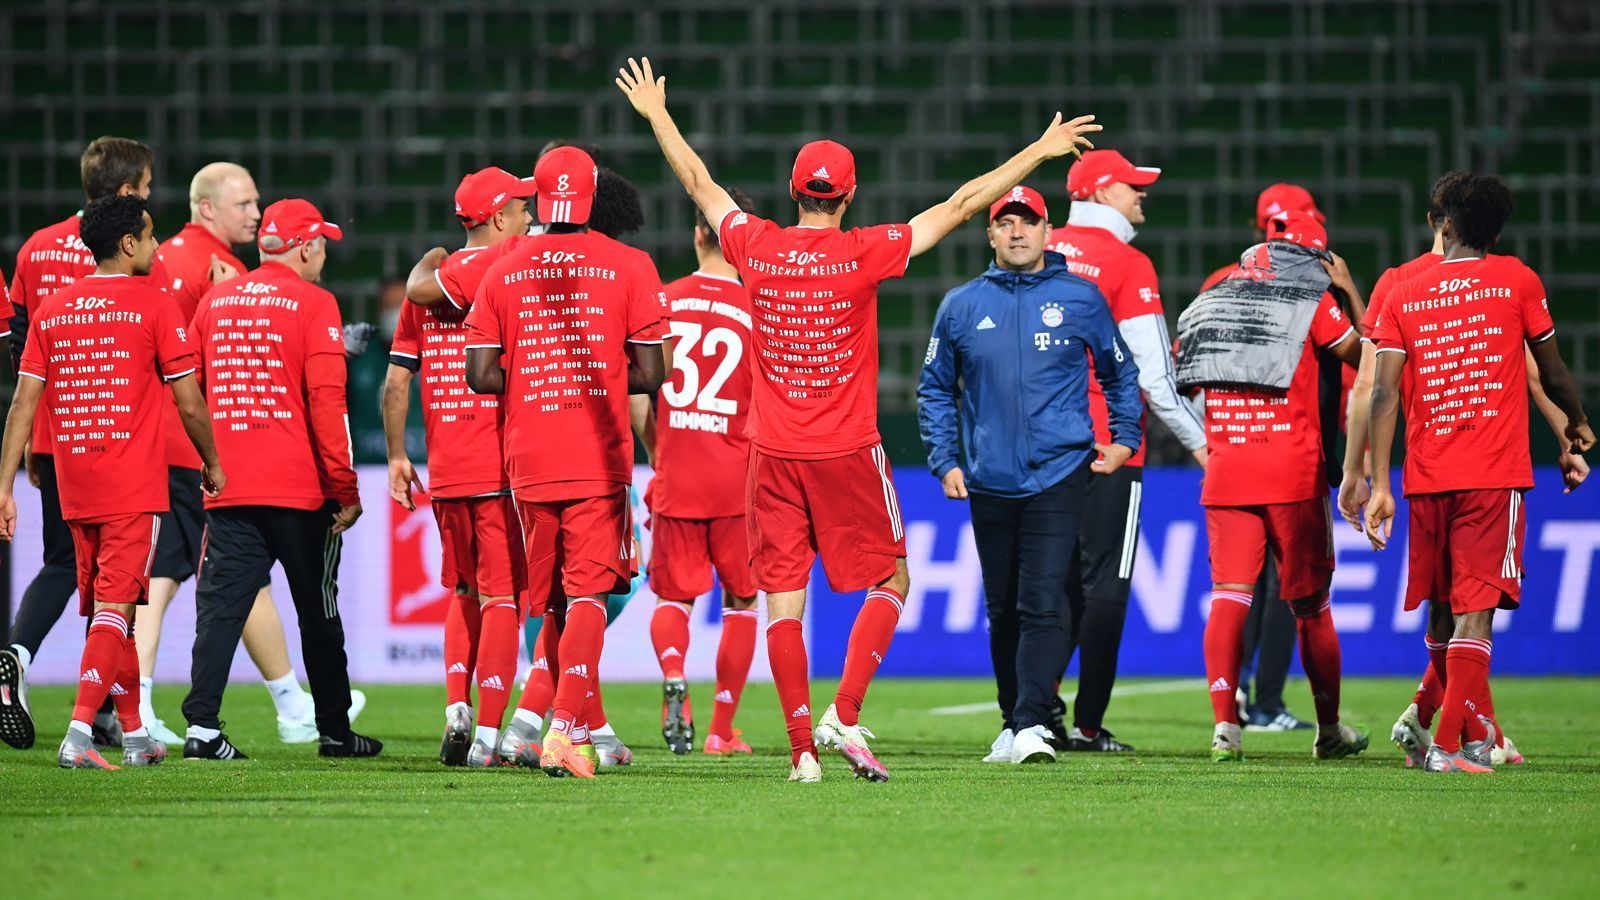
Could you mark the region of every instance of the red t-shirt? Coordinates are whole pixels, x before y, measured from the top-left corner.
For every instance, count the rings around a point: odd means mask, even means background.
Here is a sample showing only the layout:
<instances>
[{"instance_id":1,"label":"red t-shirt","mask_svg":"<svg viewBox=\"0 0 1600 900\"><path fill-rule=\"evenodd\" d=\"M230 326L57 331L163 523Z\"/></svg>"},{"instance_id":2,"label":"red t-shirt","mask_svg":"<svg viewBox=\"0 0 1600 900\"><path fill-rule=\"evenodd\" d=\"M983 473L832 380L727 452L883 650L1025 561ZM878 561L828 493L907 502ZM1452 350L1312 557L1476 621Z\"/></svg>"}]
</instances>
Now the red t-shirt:
<instances>
[{"instance_id":1,"label":"red t-shirt","mask_svg":"<svg viewBox=\"0 0 1600 900\"><path fill-rule=\"evenodd\" d=\"M278 262L269 262L204 294L192 325L201 349L207 394L218 450L229 482L221 498L206 501L208 507L255 505L311 510L322 506L331 499L347 506L357 501L357 491L343 387L345 363L341 316L334 296Z\"/></svg>"},{"instance_id":2,"label":"red t-shirt","mask_svg":"<svg viewBox=\"0 0 1600 900\"><path fill-rule=\"evenodd\" d=\"M1319 413L1317 348L1333 347L1354 330L1330 293L1324 293L1314 317L1300 359L1286 394L1207 388L1205 402L1209 460L1202 488L1203 506L1243 506L1297 502L1326 494L1322 465L1322 443Z\"/></svg>"},{"instance_id":3,"label":"red t-shirt","mask_svg":"<svg viewBox=\"0 0 1600 900\"><path fill-rule=\"evenodd\" d=\"M626 343L660 344L666 329L659 277L649 257L596 232L535 235L504 254L484 275L467 321L467 347L499 348L505 374L505 459L511 487L518 498L536 502L598 495L632 481L632 440L628 412Z\"/></svg>"},{"instance_id":4,"label":"red t-shirt","mask_svg":"<svg viewBox=\"0 0 1600 900\"><path fill-rule=\"evenodd\" d=\"M446 259L436 276L454 305L442 303L426 308L410 302L403 304L390 351L397 362L420 373L421 398L424 410L428 458L429 494L440 499L472 497L501 492L508 488L502 445L503 412L498 396L473 393L466 383L467 311L493 258L490 247L472 247L456 251Z\"/></svg>"},{"instance_id":5,"label":"red t-shirt","mask_svg":"<svg viewBox=\"0 0 1600 900\"><path fill-rule=\"evenodd\" d=\"M1240 268L1238 263L1234 262L1219 268L1209 275L1203 282L1200 288L1202 292L1226 279Z\"/></svg>"},{"instance_id":6,"label":"red t-shirt","mask_svg":"<svg viewBox=\"0 0 1600 900\"><path fill-rule=\"evenodd\" d=\"M745 432L751 398L752 372L746 355L751 339L750 302L743 285L734 279L697 272L665 286L673 345L673 371L661 389L657 410L655 474L650 491L651 511L668 517L702 519L744 514L744 491L750 444Z\"/></svg>"},{"instance_id":7,"label":"red t-shirt","mask_svg":"<svg viewBox=\"0 0 1600 900\"><path fill-rule=\"evenodd\" d=\"M1374 286L1368 302L1366 315L1361 324L1362 339L1369 342L1372 338L1372 326L1378 317L1391 291L1399 284L1430 270L1444 260L1443 255L1428 251L1411 260L1385 270Z\"/></svg>"},{"instance_id":8,"label":"red t-shirt","mask_svg":"<svg viewBox=\"0 0 1600 900\"><path fill-rule=\"evenodd\" d=\"M158 248L156 257L161 266L163 282L156 283L173 298L183 322L191 322L203 295L213 287L210 277L211 259L213 255L242 274L248 269L233 253L231 248L202 226L191 222ZM203 467L200 458L185 434L175 401L169 400L165 416L167 460L169 466L197 469Z\"/></svg>"},{"instance_id":9,"label":"red t-shirt","mask_svg":"<svg viewBox=\"0 0 1600 900\"><path fill-rule=\"evenodd\" d=\"M19 372L45 382L40 418L49 418L63 517L68 520L97 521L120 515L165 512L169 506L162 434L163 380L195 373L199 362L182 321L168 298L141 278L90 275L80 278L35 307Z\"/></svg>"},{"instance_id":10,"label":"red t-shirt","mask_svg":"<svg viewBox=\"0 0 1600 900\"><path fill-rule=\"evenodd\" d=\"M1555 334L1544 287L1537 274L1515 257L1494 256L1441 262L1394 288L1372 328L1379 353L1398 352L1406 354L1406 368L1413 371L1413 388L1405 406L1407 445L1403 484L1407 496L1448 491L1533 487L1533 476L1528 441L1528 409L1524 344L1548 340Z\"/></svg>"},{"instance_id":11,"label":"red t-shirt","mask_svg":"<svg viewBox=\"0 0 1600 900\"><path fill-rule=\"evenodd\" d=\"M1070 273L1094 283L1106 299L1115 324L1144 315L1164 316L1156 273L1148 257L1104 228L1066 224L1052 230L1052 244L1046 248L1064 255ZM1112 441L1109 420L1109 411L1101 385L1095 376L1091 354L1088 388L1089 408L1097 442L1108 446ZM1142 466L1145 460L1146 447L1142 436L1141 444L1125 465ZM1148 418L1141 412L1141 426Z\"/></svg>"},{"instance_id":12,"label":"red t-shirt","mask_svg":"<svg viewBox=\"0 0 1600 900\"><path fill-rule=\"evenodd\" d=\"M755 446L769 455L805 460L842 456L880 441L876 425L878 368L877 287L882 281L904 276L910 258L911 230L908 225L885 225L841 231L835 228L790 227L734 210L718 226L723 257L738 269L752 302L755 371L748 433Z\"/></svg>"}]
</instances>

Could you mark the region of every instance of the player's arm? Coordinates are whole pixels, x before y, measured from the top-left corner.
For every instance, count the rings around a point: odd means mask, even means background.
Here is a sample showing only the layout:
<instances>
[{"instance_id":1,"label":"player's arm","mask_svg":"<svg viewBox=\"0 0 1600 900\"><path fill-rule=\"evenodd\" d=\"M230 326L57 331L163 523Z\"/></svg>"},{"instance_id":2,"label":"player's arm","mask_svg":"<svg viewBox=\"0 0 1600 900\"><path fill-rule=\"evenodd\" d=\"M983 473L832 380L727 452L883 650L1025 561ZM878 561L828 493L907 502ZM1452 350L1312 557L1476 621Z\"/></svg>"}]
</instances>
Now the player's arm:
<instances>
[{"instance_id":1,"label":"player's arm","mask_svg":"<svg viewBox=\"0 0 1600 900\"><path fill-rule=\"evenodd\" d=\"M667 161L691 199L705 216L715 231L727 215L739 208L725 189L713 181L703 161L683 137L667 109L665 97L665 76L658 77L654 74L649 58L637 60L629 58L627 67L619 69L619 76L615 81L637 112L648 121Z\"/></svg>"},{"instance_id":2,"label":"player's arm","mask_svg":"<svg viewBox=\"0 0 1600 900\"><path fill-rule=\"evenodd\" d=\"M225 487L226 481L215 445L211 417L198 381L194 373L189 373L169 381L186 435L202 460L202 489L207 497L216 498Z\"/></svg>"},{"instance_id":3,"label":"player's arm","mask_svg":"<svg viewBox=\"0 0 1600 900\"><path fill-rule=\"evenodd\" d=\"M466 378L469 388L476 393L485 394L503 394L505 390L505 374L500 362L501 348L486 346L468 346L467 351Z\"/></svg>"},{"instance_id":4,"label":"player's arm","mask_svg":"<svg viewBox=\"0 0 1600 900\"><path fill-rule=\"evenodd\" d=\"M11 315L9 321L9 334L7 339L10 350L13 374L19 371L21 358L24 350L29 326L29 311L26 300L33 296L33 288L25 278L26 268L23 262L24 255L28 249L26 243L18 255L18 262L9 291Z\"/></svg>"},{"instance_id":5,"label":"player's arm","mask_svg":"<svg viewBox=\"0 0 1600 900\"><path fill-rule=\"evenodd\" d=\"M1091 115L1064 121L1059 111L1041 137L997 168L966 183L947 199L912 218L909 223L912 233L910 256L915 257L930 249L972 216L985 210L1005 193L1020 183L1043 162L1077 151L1079 147L1093 150L1093 144L1084 135L1102 130Z\"/></svg>"},{"instance_id":6,"label":"player's arm","mask_svg":"<svg viewBox=\"0 0 1600 900\"><path fill-rule=\"evenodd\" d=\"M443 247L435 247L419 260L408 275L406 286L406 299L423 307L437 305L446 302L448 298L438 276L438 271L450 252Z\"/></svg>"},{"instance_id":7,"label":"player's arm","mask_svg":"<svg viewBox=\"0 0 1600 900\"><path fill-rule=\"evenodd\" d=\"M628 391L630 395L652 395L659 390L665 379L665 359L661 342L649 342L631 341L627 344L628 370Z\"/></svg>"},{"instance_id":8,"label":"player's arm","mask_svg":"<svg viewBox=\"0 0 1600 900\"><path fill-rule=\"evenodd\" d=\"M1569 493L1579 487L1588 477L1590 467L1582 456L1571 452L1570 443L1566 435L1567 416L1546 394L1540 382L1540 369L1531 351L1525 347L1525 365L1527 372L1527 385L1535 404L1555 434L1559 448L1558 463L1562 471L1565 485L1564 492Z\"/></svg>"},{"instance_id":9,"label":"player's arm","mask_svg":"<svg viewBox=\"0 0 1600 900\"><path fill-rule=\"evenodd\" d=\"M648 464L653 468L655 464L656 422L654 411L655 397L650 394L634 394L629 396L629 413L632 430L644 448Z\"/></svg>"},{"instance_id":10,"label":"player's arm","mask_svg":"<svg viewBox=\"0 0 1600 900\"><path fill-rule=\"evenodd\" d=\"M1367 536L1375 549L1383 550L1392 531L1392 524L1395 513L1395 503L1390 480L1390 465L1399 404L1399 389L1401 373L1406 360L1406 353L1398 348L1383 347L1378 349L1371 403L1369 434L1372 457L1372 486L1365 519Z\"/></svg>"},{"instance_id":11,"label":"player's arm","mask_svg":"<svg viewBox=\"0 0 1600 900\"><path fill-rule=\"evenodd\" d=\"M1595 445L1595 435L1587 420L1575 382L1558 349L1552 335L1529 346L1538 371L1539 381L1545 395L1567 419L1563 432L1571 453L1584 454Z\"/></svg>"},{"instance_id":12,"label":"player's arm","mask_svg":"<svg viewBox=\"0 0 1600 900\"><path fill-rule=\"evenodd\" d=\"M1371 495L1364 468L1369 439L1369 425L1372 395L1376 366L1376 347L1371 341L1360 341L1360 360L1348 404L1343 474L1338 495L1338 506L1342 517L1358 531L1362 531L1361 510Z\"/></svg>"},{"instance_id":13,"label":"player's arm","mask_svg":"<svg viewBox=\"0 0 1600 900\"><path fill-rule=\"evenodd\" d=\"M12 492L15 478L22 463L23 452L31 435L44 382L38 378L24 374L19 377L6 420L3 439L0 443L0 539L8 541L15 535L17 512Z\"/></svg>"},{"instance_id":14,"label":"player's arm","mask_svg":"<svg viewBox=\"0 0 1600 900\"><path fill-rule=\"evenodd\" d=\"M1168 337L1164 315L1158 312L1125 319L1117 324L1117 329L1137 366L1139 387L1143 391L1148 408L1171 429L1183 445L1203 468L1207 464L1205 427L1195 409L1181 397L1177 389L1171 342Z\"/></svg>"},{"instance_id":15,"label":"player's arm","mask_svg":"<svg viewBox=\"0 0 1600 900\"><path fill-rule=\"evenodd\" d=\"M928 466L933 475L941 480L945 496L950 499L965 500L969 497L964 472L960 466L957 409L960 387L960 358L958 346L950 340L951 301L948 295L938 309L917 388L917 416L921 438L927 453Z\"/></svg>"},{"instance_id":16,"label":"player's arm","mask_svg":"<svg viewBox=\"0 0 1600 900\"><path fill-rule=\"evenodd\" d=\"M1346 308L1351 324L1359 328L1365 314L1367 306L1344 260L1339 255L1329 252L1330 259L1321 261L1331 280L1331 288L1336 289L1343 294L1347 301Z\"/></svg>"},{"instance_id":17,"label":"player's arm","mask_svg":"<svg viewBox=\"0 0 1600 900\"><path fill-rule=\"evenodd\" d=\"M412 367L390 360L382 392L381 406L383 426L385 435L391 498L408 510L416 509L411 492L413 487L420 491L424 488L408 455L405 439L411 387L414 376Z\"/></svg>"}]
</instances>

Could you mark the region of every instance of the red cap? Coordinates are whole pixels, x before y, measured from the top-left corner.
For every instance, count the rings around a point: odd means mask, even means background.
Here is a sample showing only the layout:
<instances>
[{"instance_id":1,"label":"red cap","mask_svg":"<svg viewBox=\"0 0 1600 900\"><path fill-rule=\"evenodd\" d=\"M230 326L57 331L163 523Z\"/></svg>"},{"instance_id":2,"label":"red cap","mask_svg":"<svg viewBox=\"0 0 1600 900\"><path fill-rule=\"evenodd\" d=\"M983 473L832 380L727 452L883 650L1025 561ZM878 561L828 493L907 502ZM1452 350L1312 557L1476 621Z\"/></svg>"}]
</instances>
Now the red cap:
<instances>
[{"instance_id":1,"label":"red cap","mask_svg":"<svg viewBox=\"0 0 1600 900\"><path fill-rule=\"evenodd\" d=\"M469 228L477 227L485 223L512 198L528 198L536 195L537 187L534 178L520 178L498 167L488 167L465 176L455 192L455 214Z\"/></svg>"},{"instance_id":2,"label":"red cap","mask_svg":"<svg viewBox=\"0 0 1600 900\"><path fill-rule=\"evenodd\" d=\"M1276 215L1270 219L1267 228L1268 240L1284 240L1310 249L1327 250L1327 236L1325 228L1315 216L1308 212L1295 210Z\"/></svg>"},{"instance_id":3,"label":"red cap","mask_svg":"<svg viewBox=\"0 0 1600 900\"><path fill-rule=\"evenodd\" d=\"M992 223L1008 206L1019 205L1024 206L1042 220L1048 221L1048 213L1044 199L1039 192L1029 187L1019 185L1014 187L992 205L989 210L989 218Z\"/></svg>"},{"instance_id":4,"label":"red cap","mask_svg":"<svg viewBox=\"0 0 1600 900\"><path fill-rule=\"evenodd\" d=\"M1157 180L1161 172L1160 168L1135 166L1117 150L1087 150L1069 169L1067 185L1070 196L1075 200L1086 200L1098 190L1110 184L1119 182L1138 187L1148 186Z\"/></svg>"},{"instance_id":5,"label":"red cap","mask_svg":"<svg viewBox=\"0 0 1600 900\"><path fill-rule=\"evenodd\" d=\"M534 178L537 188L537 215L543 224L563 223L579 225L586 224L590 216L594 194L597 189L598 169L592 158L581 149L569 145L553 149L539 158L534 171Z\"/></svg>"},{"instance_id":6,"label":"red cap","mask_svg":"<svg viewBox=\"0 0 1600 900\"><path fill-rule=\"evenodd\" d=\"M1282 213L1293 211L1308 213L1319 223L1325 222L1325 217L1316 207L1313 197L1308 190L1298 185L1283 183L1276 183L1263 190L1258 197L1256 209L1256 223L1258 228L1266 230L1268 220Z\"/></svg>"},{"instance_id":7,"label":"red cap","mask_svg":"<svg viewBox=\"0 0 1600 900\"><path fill-rule=\"evenodd\" d=\"M300 199L284 199L269 205L263 213L258 232L258 245L260 249L269 253L279 253L291 247L320 236L335 241L342 239L342 228L325 220L319 210L310 202Z\"/></svg>"},{"instance_id":8,"label":"red cap","mask_svg":"<svg viewBox=\"0 0 1600 900\"><path fill-rule=\"evenodd\" d=\"M832 199L844 197L856 186L855 162L851 150L836 142L825 139L805 144L797 154L791 178L792 190L797 193L821 199ZM806 183L819 180L831 186L828 191L815 191L808 188Z\"/></svg>"}]
</instances>

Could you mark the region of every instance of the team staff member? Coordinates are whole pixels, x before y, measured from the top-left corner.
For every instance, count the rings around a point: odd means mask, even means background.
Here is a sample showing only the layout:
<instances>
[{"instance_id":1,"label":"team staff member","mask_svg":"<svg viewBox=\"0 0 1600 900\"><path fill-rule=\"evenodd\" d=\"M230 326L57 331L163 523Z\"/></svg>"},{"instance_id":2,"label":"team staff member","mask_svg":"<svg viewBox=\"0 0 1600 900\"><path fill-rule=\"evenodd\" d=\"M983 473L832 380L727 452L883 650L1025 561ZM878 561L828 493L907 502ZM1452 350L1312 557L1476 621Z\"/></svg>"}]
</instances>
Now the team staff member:
<instances>
[{"instance_id":1,"label":"team staff member","mask_svg":"<svg viewBox=\"0 0 1600 900\"><path fill-rule=\"evenodd\" d=\"M1063 647L1062 601L1091 481L1111 477L1134 455L1142 440L1139 370L1119 338L1104 297L1092 284L1069 273L1065 256L1044 250L1051 233L1044 198L1031 188L1017 187L991 206L988 233L996 260L982 276L947 294L938 311L918 389L919 424L931 467L949 499L970 499L988 607L991 649L1004 725L987 761L1021 763L1055 760L1049 724ZM1089 409L1090 358L1107 408L1112 444L1097 441ZM961 446L966 447L969 465L963 469L958 448L958 405Z\"/></svg>"},{"instance_id":2,"label":"team staff member","mask_svg":"<svg viewBox=\"0 0 1600 900\"><path fill-rule=\"evenodd\" d=\"M442 553L441 581L454 595L445 626L446 727L440 750L443 764L487 767L498 763L499 731L514 681L521 621L518 597L526 587L521 531L505 470L502 441L504 414L499 398L470 392L465 379L467 329L465 320L483 276L496 257L488 251L511 237L525 234L531 222L527 200L536 193L534 181L492 166L464 176L455 193L456 218L467 231L467 245L448 256L434 276L447 302L428 306L404 302L394 336L382 402L387 445L391 497L405 509L416 509L410 490L422 485L405 448L405 427L412 375L420 375L426 427L430 504L439 527ZM473 677L478 678L480 702L475 726L470 687Z\"/></svg>"},{"instance_id":3,"label":"team staff member","mask_svg":"<svg viewBox=\"0 0 1600 900\"><path fill-rule=\"evenodd\" d=\"M1203 468L1207 456L1204 426L1196 412L1177 391L1171 347L1156 274L1149 257L1132 246L1136 226L1144 224L1144 190L1160 177L1158 168L1135 166L1116 150L1095 150L1084 154L1069 170L1067 184L1072 200L1067 224L1052 231L1050 249L1063 255L1069 272L1094 284L1106 300L1120 336L1138 368L1140 386L1148 408L1163 420ZM1089 479L1082 516L1097 525L1082 532L1067 580L1067 599L1071 616L1064 667L1076 650L1080 655L1079 683L1071 731L1055 731L1058 747L1075 751L1129 751L1102 723L1115 681L1118 655L1128 604L1140 516L1145 448L1142 442L1128 462L1103 478ZM1089 407L1097 442L1112 443L1106 400L1097 379L1089 379Z\"/></svg>"},{"instance_id":4,"label":"team staff member","mask_svg":"<svg viewBox=\"0 0 1600 900\"><path fill-rule=\"evenodd\" d=\"M257 241L263 262L257 269L210 290L201 301L192 328L200 347L208 401L217 430L219 452L237 474L226 496L207 500L205 546L196 593L197 620L190 691L182 708L189 723L185 758L228 759L243 757L221 732L218 716L231 662L256 594L274 561L282 565L295 605L323 756L376 756L383 745L350 731L351 699L342 625L337 606L337 577L342 535L361 515L345 405L345 346L336 298L316 285L326 261L326 241L340 239L343 233L305 200L281 200L265 210Z\"/></svg>"},{"instance_id":5,"label":"team staff member","mask_svg":"<svg viewBox=\"0 0 1600 900\"><path fill-rule=\"evenodd\" d=\"M0 667L18 669L19 699L24 695L27 669L77 586L73 539L62 515L48 416L37 416L25 461L29 481L41 491L43 564L23 594L12 625L12 646L0 654ZM20 248L9 293L12 307L9 338L14 368L23 355L31 317L48 297L94 271L97 263L80 237L81 212L34 233ZM93 140L80 157L81 182L88 203L108 196L127 195L149 198L154 154L148 146L130 139L106 136ZM116 719L104 710L94 726L100 745L115 745ZM23 750L32 745L31 730L25 742L0 727L0 738Z\"/></svg>"},{"instance_id":6,"label":"team staff member","mask_svg":"<svg viewBox=\"0 0 1600 900\"><path fill-rule=\"evenodd\" d=\"M224 485L207 411L194 377L198 361L176 307L146 280L157 246L143 197L110 196L88 204L77 233L96 261L96 269L34 308L19 382L0 453L0 537L9 540L16 530L16 509L11 489L41 398L60 446L61 502L77 550L80 614L92 618L82 656L74 714L57 756L63 768L116 769L94 749L90 722L109 694L121 723L124 766L154 765L166 758L165 744L152 739L139 717L138 652L131 635L137 607L144 604L160 513L167 508L161 429L162 380L172 385L185 431L203 460L203 489L214 498Z\"/></svg>"}]
</instances>

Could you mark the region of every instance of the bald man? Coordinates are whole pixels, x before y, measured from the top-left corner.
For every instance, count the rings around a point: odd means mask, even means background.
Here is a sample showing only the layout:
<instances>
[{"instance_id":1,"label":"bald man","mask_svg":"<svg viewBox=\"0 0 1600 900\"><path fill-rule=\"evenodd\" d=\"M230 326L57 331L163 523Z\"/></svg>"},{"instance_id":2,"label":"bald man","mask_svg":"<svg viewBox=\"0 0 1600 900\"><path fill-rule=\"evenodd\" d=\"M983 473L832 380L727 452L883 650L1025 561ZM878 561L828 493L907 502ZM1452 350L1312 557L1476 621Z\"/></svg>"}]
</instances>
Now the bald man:
<instances>
[{"instance_id":1,"label":"bald man","mask_svg":"<svg viewBox=\"0 0 1600 900\"><path fill-rule=\"evenodd\" d=\"M184 323L192 319L201 297L216 284L232 279L249 268L233 254L233 247L254 242L261 217L258 190L248 170L231 162L214 162L200 169L192 179L189 193L191 221L157 250L167 283L162 285L177 305ZM166 434L171 510L162 518L150 574L149 605L135 634L140 660L142 718L154 736L167 743L184 742L154 714L152 698L153 677L164 613L182 582L194 575L201 552L204 515L200 487L200 459L185 440L175 403L168 403ZM290 743L310 743L318 738L310 697L301 688L289 658L284 633L268 584L262 584L245 626L243 643L260 672L276 706L280 739ZM354 691L357 709L365 698Z\"/></svg>"}]
</instances>

